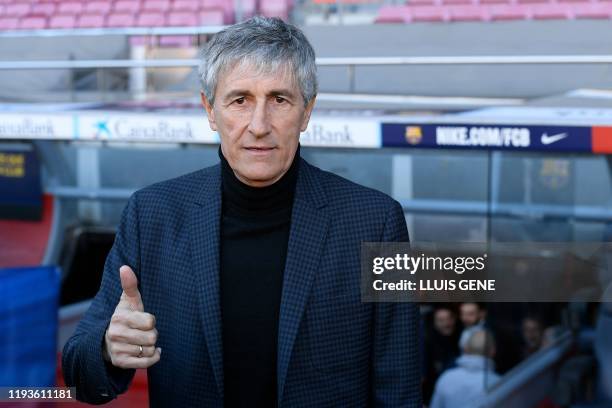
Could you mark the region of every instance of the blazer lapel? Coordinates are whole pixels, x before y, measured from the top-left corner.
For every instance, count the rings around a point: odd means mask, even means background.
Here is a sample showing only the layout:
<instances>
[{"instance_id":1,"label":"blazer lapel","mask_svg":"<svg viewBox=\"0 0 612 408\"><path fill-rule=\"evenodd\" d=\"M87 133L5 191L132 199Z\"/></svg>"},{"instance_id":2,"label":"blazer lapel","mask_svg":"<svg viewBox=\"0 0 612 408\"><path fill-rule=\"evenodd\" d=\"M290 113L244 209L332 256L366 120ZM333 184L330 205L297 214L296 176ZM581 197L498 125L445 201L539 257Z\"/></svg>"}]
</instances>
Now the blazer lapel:
<instances>
[{"instance_id":1,"label":"blazer lapel","mask_svg":"<svg viewBox=\"0 0 612 408\"><path fill-rule=\"evenodd\" d=\"M204 175L202 190L196 199L191 211L191 252L196 280L199 290L199 305L205 339L219 393L222 399L224 394L223 362L219 279L219 252L221 205L221 183L220 166L216 165L209 169Z\"/></svg>"},{"instance_id":2,"label":"blazer lapel","mask_svg":"<svg viewBox=\"0 0 612 408\"><path fill-rule=\"evenodd\" d=\"M284 388L291 355L296 336L308 297L313 279L318 268L327 233L328 219L325 212L320 209L326 205L326 199L323 189L316 174L317 170L301 159L300 166L294 199L281 300L279 324L277 358L277 368L278 404L280 405Z\"/></svg>"}]
</instances>

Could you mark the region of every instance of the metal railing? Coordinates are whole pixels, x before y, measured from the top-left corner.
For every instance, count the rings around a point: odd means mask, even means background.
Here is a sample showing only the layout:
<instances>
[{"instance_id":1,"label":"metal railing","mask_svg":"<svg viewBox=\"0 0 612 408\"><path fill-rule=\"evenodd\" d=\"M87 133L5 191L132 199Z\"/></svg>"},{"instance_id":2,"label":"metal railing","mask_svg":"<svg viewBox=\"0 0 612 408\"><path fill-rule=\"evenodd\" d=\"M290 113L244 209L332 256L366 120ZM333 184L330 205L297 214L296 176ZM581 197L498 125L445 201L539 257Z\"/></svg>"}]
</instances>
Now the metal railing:
<instances>
[{"instance_id":1,"label":"metal railing","mask_svg":"<svg viewBox=\"0 0 612 408\"><path fill-rule=\"evenodd\" d=\"M355 89L355 69L359 66L389 66L432 65L514 65L577 64L612 64L612 55L513 55L509 56L425 56L403 57L325 57L316 59L316 64L320 67L347 67L349 79L349 92L353 93ZM123 60L74 60L0 61L0 70L34 70L57 69L95 69L140 68L144 69L155 68L198 67L198 59L165 59L153 60L125 59ZM122 33L126 34L132 31L160 35L164 32L175 33L174 29L168 30L160 29L127 29Z\"/></svg>"}]
</instances>

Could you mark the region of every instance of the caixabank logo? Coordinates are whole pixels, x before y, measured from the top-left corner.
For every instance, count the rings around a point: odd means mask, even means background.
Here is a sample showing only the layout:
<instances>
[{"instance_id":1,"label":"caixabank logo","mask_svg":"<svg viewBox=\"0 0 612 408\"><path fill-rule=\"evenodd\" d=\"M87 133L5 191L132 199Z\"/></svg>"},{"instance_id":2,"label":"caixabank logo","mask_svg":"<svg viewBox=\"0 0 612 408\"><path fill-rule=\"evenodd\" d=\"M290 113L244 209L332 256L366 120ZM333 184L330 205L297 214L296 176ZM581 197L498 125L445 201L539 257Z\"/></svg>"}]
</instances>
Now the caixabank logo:
<instances>
[{"instance_id":1,"label":"caixabank logo","mask_svg":"<svg viewBox=\"0 0 612 408\"><path fill-rule=\"evenodd\" d=\"M172 116L151 118L140 115L81 115L77 120L78 134L75 138L87 140L141 142L194 143L218 143L218 137L200 117Z\"/></svg>"}]
</instances>

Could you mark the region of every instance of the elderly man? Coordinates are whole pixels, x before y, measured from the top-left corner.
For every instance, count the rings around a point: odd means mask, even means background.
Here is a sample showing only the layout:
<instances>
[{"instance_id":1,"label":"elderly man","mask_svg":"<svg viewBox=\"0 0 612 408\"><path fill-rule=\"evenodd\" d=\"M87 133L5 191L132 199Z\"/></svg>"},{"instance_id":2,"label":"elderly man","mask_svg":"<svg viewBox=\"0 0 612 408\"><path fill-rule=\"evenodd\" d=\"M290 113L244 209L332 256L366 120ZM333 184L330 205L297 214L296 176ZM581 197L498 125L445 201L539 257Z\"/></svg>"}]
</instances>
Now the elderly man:
<instances>
[{"instance_id":1,"label":"elderly man","mask_svg":"<svg viewBox=\"0 0 612 408\"><path fill-rule=\"evenodd\" d=\"M414 303L361 303L360 298L360 242L365 241L408 241L404 214L398 203L381 193L357 185L307 164L299 155L299 134L307 128L317 92L315 53L301 31L281 20L257 17L219 32L204 49L200 71L202 86L201 97L211 128L220 134L220 164L139 190L131 197L122 216L114 245L106 261L101 287L75 333L64 348L63 367L67 384L76 386L78 399L92 403L106 403L127 389L136 368L148 368L150 406L179 407L420 407L418 313Z\"/></svg>"},{"instance_id":2,"label":"elderly man","mask_svg":"<svg viewBox=\"0 0 612 408\"><path fill-rule=\"evenodd\" d=\"M436 385L430 408L459 408L482 407L482 399L486 396L488 389L498 382L500 378L495 372L495 366L492 360L495 354L495 345L493 336L485 328L478 328L470 331L464 347L462 356L457 359L457 367L448 370L441 375Z\"/></svg>"}]
</instances>

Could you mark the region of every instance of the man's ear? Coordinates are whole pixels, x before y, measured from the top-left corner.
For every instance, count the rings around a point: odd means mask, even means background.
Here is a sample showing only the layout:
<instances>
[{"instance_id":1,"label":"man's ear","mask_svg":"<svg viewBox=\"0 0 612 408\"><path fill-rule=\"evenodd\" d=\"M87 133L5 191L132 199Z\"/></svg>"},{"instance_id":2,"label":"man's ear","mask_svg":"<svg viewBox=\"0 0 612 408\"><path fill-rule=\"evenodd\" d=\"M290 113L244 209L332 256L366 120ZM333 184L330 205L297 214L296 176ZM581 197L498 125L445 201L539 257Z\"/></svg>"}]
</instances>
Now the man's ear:
<instances>
[{"instance_id":1,"label":"man's ear","mask_svg":"<svg viewBox=\"0 0 612 408\"><path fill-rule=\"evenodd\" d=\"M316 98L316 94L306 107L303 117L303 119L300 130L302 132L306 130L308 126L309 121L315 102Z\"/></svg>"},{"instance_id":2,"label":"man's ear","mask_svg":"<svg viewBox=\"0 0 612 408\"><path fill-rule=\"evenodd\" d=\"M212 107L203 91L200 91L201 100L203 108L206 110L210 128L214 131L217 131L217 128L214 115L213 107Z\"/></svg>"}]
</instances>

